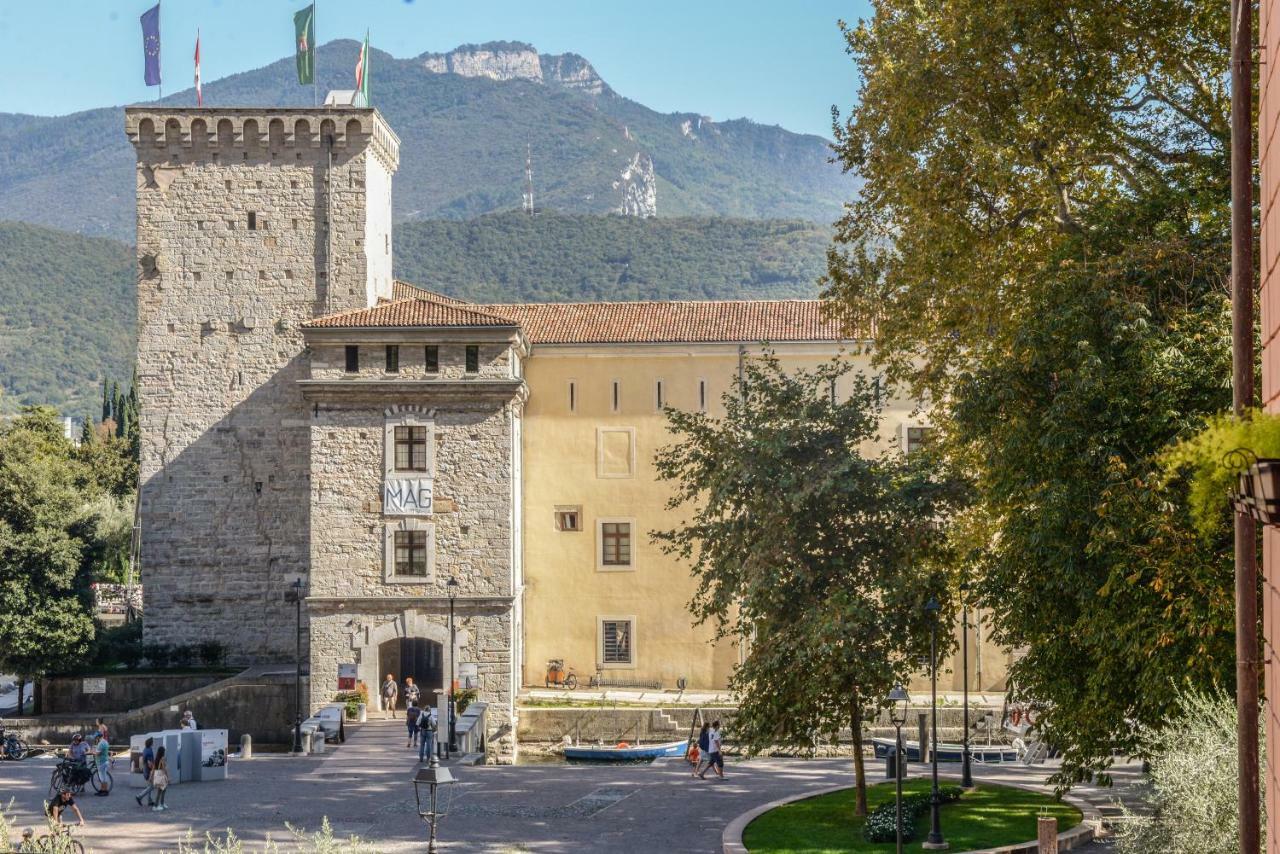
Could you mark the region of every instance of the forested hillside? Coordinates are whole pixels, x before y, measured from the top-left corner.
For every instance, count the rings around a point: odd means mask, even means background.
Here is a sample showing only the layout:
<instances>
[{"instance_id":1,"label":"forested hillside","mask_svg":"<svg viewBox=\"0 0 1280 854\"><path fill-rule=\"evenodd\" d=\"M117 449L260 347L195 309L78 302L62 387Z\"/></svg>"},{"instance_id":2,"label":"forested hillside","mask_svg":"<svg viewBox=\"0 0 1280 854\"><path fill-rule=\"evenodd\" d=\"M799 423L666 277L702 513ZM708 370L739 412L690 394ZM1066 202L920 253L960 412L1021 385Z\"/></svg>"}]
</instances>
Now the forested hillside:
<instances>
[{"instance_id":1,"label":"forested hillside","mask_svg":"<svg viewBox=\"0 0 1280 854\"><path fill-rule=\"evenodd\" d=\"M395 270L398 278L475 301L539 301L809 297L816 295L818 278L824 271L829 229L800 221L705 218L638 219L627 217L508 212L466 221L433 220L400 224L395 231Z\"/></svg>"},{"instance_id":2,"label":"forested hillside","mask_svg":"<svg viewBox=\"0 0 1280 854\"><path fill-rule=\"evenodd\" d=\"M22 404L48 403L71 415L98 414L100 391L98 383L102 375L118 378L131 375L134 352L136 310L132 248L118 242L66 233L20 223L0 222L0 411L13 412Z\"/></svg>"},{"instance_id":3,"label":"forested hillside","mask_svg":"<svg viewBox=\"0 0 1280 854\"><path fill-rule=\"evenodd\" d=\"M465 221L425 221L400 224L394 232L396 273L402 279L476 301L538 301L792 297L814 295L830 236L828 229L799 221L762 221L709 218L638 219L627 217L514 212ZM11 222L0 222L0 412L12 412L25 403L49 403L74 416L98 412L101 376L126 377L132 372L136 318L133 250L123 243Z\"/></svg>"}]
</instances>

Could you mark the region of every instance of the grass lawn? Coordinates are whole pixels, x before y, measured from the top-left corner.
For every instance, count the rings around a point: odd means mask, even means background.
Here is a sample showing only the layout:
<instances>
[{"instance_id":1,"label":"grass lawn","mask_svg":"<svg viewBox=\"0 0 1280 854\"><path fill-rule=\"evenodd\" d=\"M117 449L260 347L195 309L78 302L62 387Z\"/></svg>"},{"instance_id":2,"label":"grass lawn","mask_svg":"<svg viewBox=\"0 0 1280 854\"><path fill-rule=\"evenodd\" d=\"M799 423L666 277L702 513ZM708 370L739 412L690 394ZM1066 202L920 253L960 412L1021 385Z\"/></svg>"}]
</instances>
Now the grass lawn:
<instances>
[{"instance_id":1,"label":"grass lawn","mask_svg":"<svg viewBox=\"0 0 1280 854\"><path fill-rule=\"evenodd\" d=\"M756 818L744 832L744 844L754 854L839 854L895 851L894 843L867 843L862 836L863 819L853 816L855 789L851 788L778 807ZM1037 834L1037 817L1042 813L1059 818L1059 833L1082 822L1080 811L1047 795L1004 786L982 785L957 801L943 806L941 814L942 831L953 853L1034 840ZM868 809L895 798L893 781L867 787ZM929 829L929 814L926 810L917 823L915 841L904 846L904 851L919 852ZM904 793L930 791L930 780L922 778L904 781Z\"/></svg>"}]
</instances>

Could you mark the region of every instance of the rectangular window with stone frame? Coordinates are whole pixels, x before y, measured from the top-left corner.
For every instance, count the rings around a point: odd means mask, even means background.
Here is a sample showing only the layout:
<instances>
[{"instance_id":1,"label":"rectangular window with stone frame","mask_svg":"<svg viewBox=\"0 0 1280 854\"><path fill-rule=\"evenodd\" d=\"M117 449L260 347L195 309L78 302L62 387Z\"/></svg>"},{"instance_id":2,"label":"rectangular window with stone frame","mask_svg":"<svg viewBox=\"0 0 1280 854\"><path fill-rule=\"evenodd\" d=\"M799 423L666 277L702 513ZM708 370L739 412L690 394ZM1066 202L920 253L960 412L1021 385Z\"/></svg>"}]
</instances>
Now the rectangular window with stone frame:
<instances>
[{"instance_id":1,"label":"rectangular window with stone frame","mask_svg":"<svg viewBox=\"0 0 1280 854\"><path fill-rule=\"evenodd\" d=\"M428 573L428 531L423 530L394 531L394 547L395 551L394 570L396 576L419 577L426 577Z\"/></svg>"},{"instance_id":2,"label":"rectangular window with stone frame","mask_svg":"<svg viewBox=\"0 0 1280 854\"><path fill-rule=\"evenodd\" d=\"M479 372L479 345L466 345L465 350L465 371L469 374L474 374Z\"/></svg>"},{"instance_id":3,"label":"rectangular window with stone frame","mask_svg":"<svg viewBox=\"0 0 1280 854\"><path fill-rule=\"evenodd\" d=\"M424 426L395 426L394 431L394 466L396 471L427 471L428 465L427 443L428 439L428 428Z\"/></svg>"},{"instance_id":4,"label":"rectangular window with stone frame","mask_svg":"<svg viewBox=\"0 0 1280 854\"><path fill-rule=\"evenodd\" d=\"M631 566L631 526L629 522L601 522L601 546L602 550L601 563L605 566L627 567Z\"/></svg>"},{"instance_id":5,"label":"rectangular window with stone frame","mask_svg":"<svg viewBox=\"0 0 1280 854\"><path fill-rule=\"evenodd\" d=\"M385 373L399 373L399 345L387 345L385 348Z\"/></svg>"}]
</instances>

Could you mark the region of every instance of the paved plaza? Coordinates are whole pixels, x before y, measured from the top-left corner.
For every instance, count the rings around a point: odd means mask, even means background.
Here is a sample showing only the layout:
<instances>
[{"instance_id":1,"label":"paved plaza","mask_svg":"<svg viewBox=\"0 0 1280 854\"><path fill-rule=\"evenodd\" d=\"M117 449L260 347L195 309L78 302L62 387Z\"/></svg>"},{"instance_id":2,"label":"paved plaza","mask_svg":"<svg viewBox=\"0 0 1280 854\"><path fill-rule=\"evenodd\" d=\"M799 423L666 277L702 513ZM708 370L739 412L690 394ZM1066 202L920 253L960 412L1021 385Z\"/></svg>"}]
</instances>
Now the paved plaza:
<instances>
[{"instance_id":1,"label":"paved plaza","mask_svg":"<svg viewBox=\"0 0 1280 854\"><path fill-rule=\"evenodd\" d=\"M717 852L725 825L740 813L774 799L851 780L850 760L763 759L729 763L727 780L692 781L685 762L675 758L648 765L602 766L551 764L454 768L459 781L451 813L442 821L440 834L446 850L496 852ZM424 827L416 814L412 780L417 756L404 748L404 728L397 722L376 721L351 729L347 744L321 756L300 757L266 754L232 764L227 782L178 784L169 791L170 810L159 814L136 806L124 759L117 759L117 790L109 797L82 796L79 801L88 824L76 834L92 852L172 851L189 829L197 837L231 827L245 840L288 839L285 822L312 830L327 816L338 834L358 834L387 852L423 850ZM38 825L42 798L46 796L53 759L39 758L0 764L0 801L14 800L20 825ZM1024 782L1042 780L1045 769L977 768L977 775ZM1076 793L1100 804L1117 793L1084 789ZM1137 766L1124 766L1118 775L1121 788L1136 776ZM869 766L873 781L880 780L881 767Z\"/></svg>"}]
</instances>

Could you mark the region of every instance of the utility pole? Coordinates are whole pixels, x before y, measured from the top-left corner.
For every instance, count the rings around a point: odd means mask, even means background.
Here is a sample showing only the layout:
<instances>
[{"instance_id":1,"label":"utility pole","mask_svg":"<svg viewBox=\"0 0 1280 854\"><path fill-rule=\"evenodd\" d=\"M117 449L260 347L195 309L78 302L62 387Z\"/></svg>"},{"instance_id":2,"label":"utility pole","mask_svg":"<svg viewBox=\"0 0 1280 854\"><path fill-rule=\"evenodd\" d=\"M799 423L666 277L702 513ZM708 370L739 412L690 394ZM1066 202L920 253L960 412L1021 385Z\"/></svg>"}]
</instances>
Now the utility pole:
<instances>
[{"instance_id":1,"label":"utility pole","mask_svg":"<svg viewBox=\"0 0 1280 854\"><path fill-rule=\"evenodd\" d=\"M1231 268L1233 413L1243 418L1254 402L1253 306L1252 121L1252 0L1231 0L1231 215L1232 245ZM1238 714L1238 792L1240 823L1239 854L1256 854L1260 851L1258 701L1258 602L1256 557L1257 539L1255 521L1247 513L1237 510L1234 515L1237 710Z\"/></svg>"}]
</instances>

